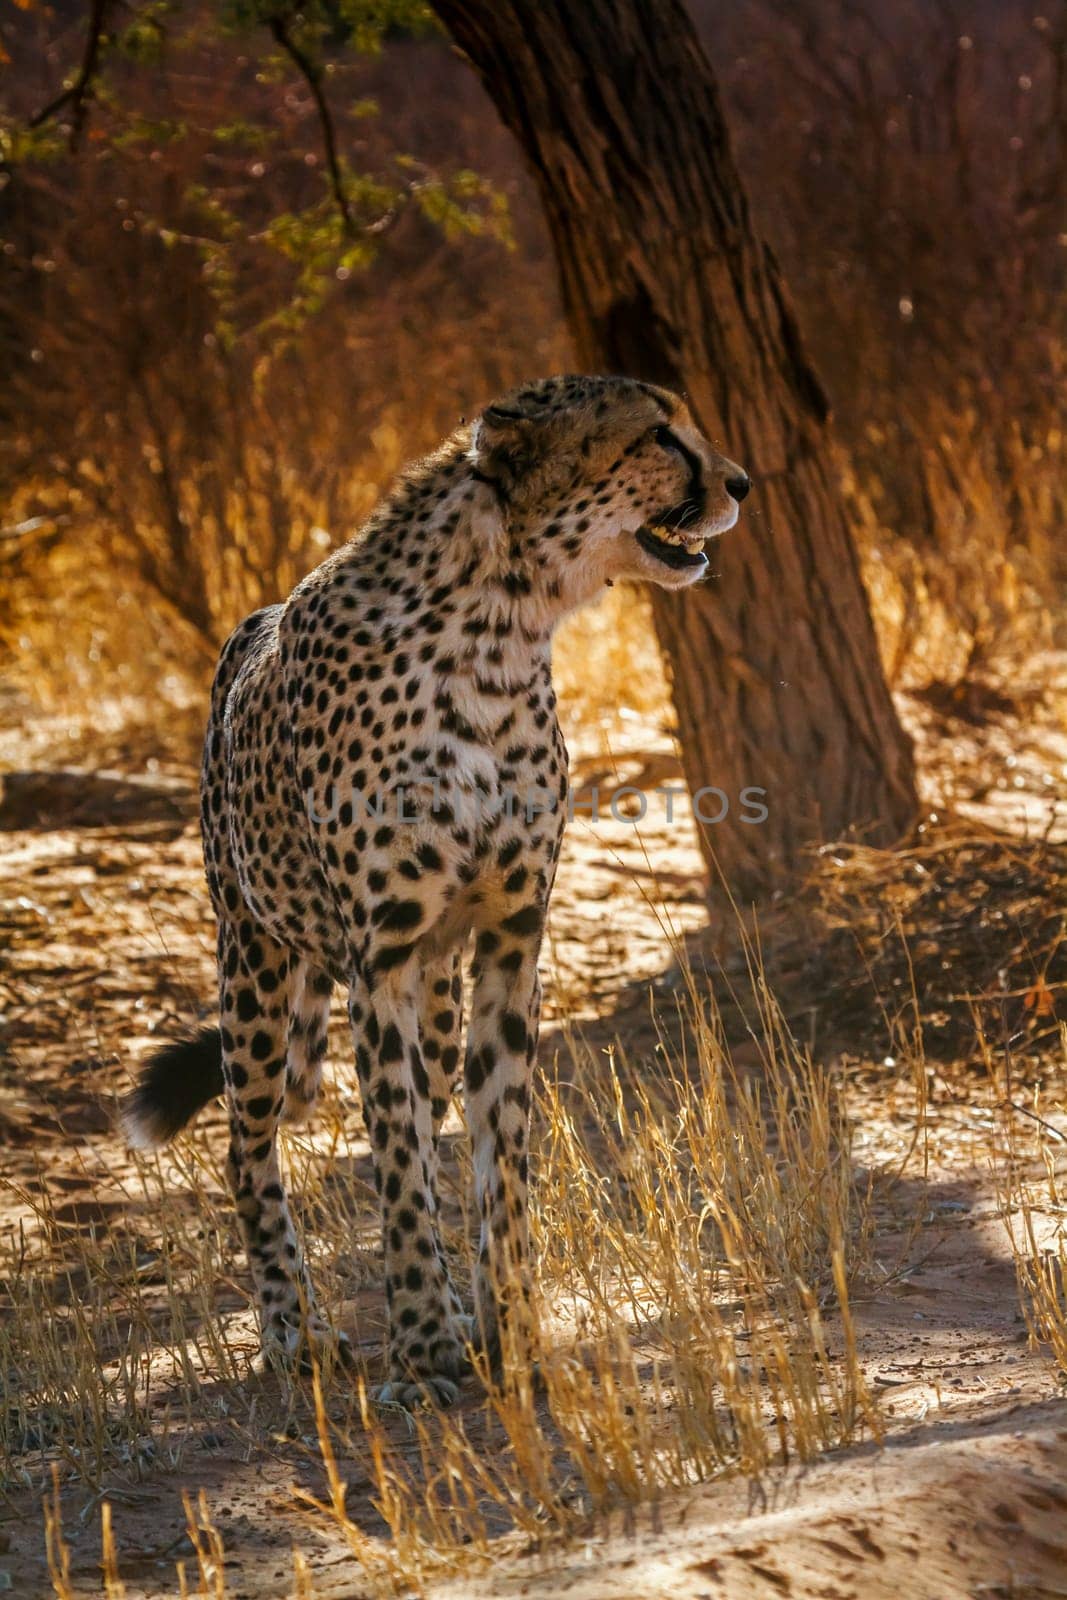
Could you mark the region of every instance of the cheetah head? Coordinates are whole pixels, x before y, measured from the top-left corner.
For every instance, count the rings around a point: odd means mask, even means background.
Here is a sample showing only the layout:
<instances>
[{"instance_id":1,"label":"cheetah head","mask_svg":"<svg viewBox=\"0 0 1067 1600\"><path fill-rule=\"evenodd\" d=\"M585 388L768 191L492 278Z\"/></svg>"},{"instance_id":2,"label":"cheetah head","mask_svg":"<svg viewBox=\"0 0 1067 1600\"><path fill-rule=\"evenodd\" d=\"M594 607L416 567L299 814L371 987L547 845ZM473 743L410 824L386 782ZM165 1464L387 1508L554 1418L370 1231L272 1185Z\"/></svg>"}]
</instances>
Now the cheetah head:
<instances>
[{"instance_id":1,"label":"cheetah head","mask_svg":"<svg viewBox=\"0 0 1067 1600\"><path fill-rule=\"evenodd\" d=\"M648 579L667 589L682 589L701 579L709 566L703 543L733 527L750 484L744 469L717 453L695 426L684 403L671 392L624 378L563 376L527 384L489 406L472 426L468 453L474 475L494 497L507 529L507 555L535 586L557 595L565 607L581 603L618 578Z\"/></svg>"}]
</instances>

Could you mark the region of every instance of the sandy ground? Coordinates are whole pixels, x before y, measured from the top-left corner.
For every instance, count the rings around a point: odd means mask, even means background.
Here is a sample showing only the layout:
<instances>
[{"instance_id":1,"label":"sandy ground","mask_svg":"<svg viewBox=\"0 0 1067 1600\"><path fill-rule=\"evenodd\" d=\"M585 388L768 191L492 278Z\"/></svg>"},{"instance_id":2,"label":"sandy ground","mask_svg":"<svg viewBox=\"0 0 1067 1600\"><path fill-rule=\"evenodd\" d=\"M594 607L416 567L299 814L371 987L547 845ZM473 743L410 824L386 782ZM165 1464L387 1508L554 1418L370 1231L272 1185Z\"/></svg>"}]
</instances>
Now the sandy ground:
<instances>
[{"instance_id":1,"label":"sandy ground","mask_svg":"<svg viewBox=\"0 0 1067 1600\"><path fill-rule=\"evenodd\" d=\"M915 1150L914 1093L879 1059L854 1060L857 1153L883 1175L911 1161L879 1190L872 1254L882 1273L855 1305L865 1371L881 1396L886 1436L802 1466L786 1464L755 1483L727 1479L591 1523L580 1541L532 1548L515 1534L502 1539L493 1571L437 1587L446 1595L749 1597L1030 1597L1067 1595L1067 1405L1048 1354L1030 1346L990 1172L999 1126L979 1074L935 1075L924 1154ZM131 1227L129 1165L112 1123L115 1098L152 1040L211 1008L212 934L201 880L191 767L181 756L161 757L152 731L37 723L2 734L0 756L8 774L0 816L0 1138L6 1187L0 1217L6 1247L33 1218L32 1197L47 1188L61 1231ZM691 828L652 804L640 829L612 819L573 826L560 872L546 962L546 1061L561 1047L561 1017L605 1046L621 1036L632 1054L649 1038L648 993L671 994L667 936L706 948L700 862ZM268 1448L252 1448L245 1417L220 1392L216 1418L182 1441L174 1470L163 1452L110 1494L127 1600L177 1594L173 1563L190 1555L180 1492L205 1490L225 1544L226 1594L258 1599L293 1594L292 1546L303 1549L316 1595L338 1600L368 1593L356 1558L328 1527L294 1506L293 1481L321 1487L306 1413ZM930 801L1020 838L1047 829L1067 780L1067 745L1052 713L1028 715L1025 733L1006 715L972 724L912 703L906 711L922 737ZM40 1486L12 1479L0 1504L0 1589L29 1600L54 1593L44 1562ZM590 751L580 771L608 797L615 781L676 782L678 768L662 730L641 724L629 730L615 778ZM63 1496L74 1593L101 1594L98 1495L74 1483ZM345 1460L351 1505L370 1493L367 1463ZM360 1312L363 1338L377 1339L381 1297L371 1290ZM1064 1128L1062 1076L1044 1102L1049 1120ZM57 1272L57 1296L78 1287ZM340 1028L332 1059L345 1058ZM271 1379L249 1380L267 1397Z\"/></svg>"}]
</instances>

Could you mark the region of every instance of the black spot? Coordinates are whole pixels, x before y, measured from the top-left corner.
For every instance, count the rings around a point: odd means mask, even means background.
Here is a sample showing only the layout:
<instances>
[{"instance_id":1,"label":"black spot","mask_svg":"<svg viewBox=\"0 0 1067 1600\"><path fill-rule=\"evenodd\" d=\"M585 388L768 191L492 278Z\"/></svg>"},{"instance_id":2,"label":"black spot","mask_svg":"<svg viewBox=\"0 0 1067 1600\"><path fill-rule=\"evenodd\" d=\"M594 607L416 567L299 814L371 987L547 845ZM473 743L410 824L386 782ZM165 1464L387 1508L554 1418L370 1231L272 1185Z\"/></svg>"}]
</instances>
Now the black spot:
<instances>
[{"instance_id":1,"label":"black spot","mask_svg":"<svg viewBox=\"0 0 1067 1600\"><path fill-rule=\"evenodd\" d=\"M373 914L372 920L380 927L389 931L408 932L417 927L423 916L423 905L414 899L388 902L377 908Z\"/></svg>"},{"instance_id":2,"label":"black spot","mask_svg":"<svg viewBox=\"0 0 1067 1600\"><path fill-rule=\"evenodd\" d=\"M492 1047L487 1045L480 1051L475 1051L468 1055L465 1070L465 1079L468 1090L473 1093L480 1091L496 1063Z\"/></svg>"},{"instance_id":3,"label":"black spot","mask_svg":"<svg viewBox=\"0 0 1067 1600\"><path fill-rule=\"evenodd\" d=\"M542 908L538 905L533 904L519 910L503 920L502 925L503 929L509 933L520 935L527 935L532 934L540 930L543 920Z\"/></svg>"},{"instance_id":4,"label":"black spot","mask_svg":"<svg viewBox=\"0 0 1067 1600\"><path fill-rule=\"evenodd\" d=\"M411 956L414 946L410 943L383 947L378 953L373 963L375 971L382 972L392 970L406 962Z\"/></svg>"},{"instance_id":5,"label":"black spot","mask_svg":"<svg viewBox=\"0 0 1067 1600\"><path fill-rule=\"evenodd\" d=\"M525 1052L527 1041L527 1029L525 1019L517 1013L509 1010L503 1014L501 1026L504 1040L510 1050L517 1054Z\"/></svg>"},{"instance_id":6,"label":"black spot","mask_svg":"<svg viewBox=\"0 0 1067 1600\"><path fill-rule=\"evenodd\" d=\"M382 1039L379 1055L383 1064L389 1064L403 1059L404 1051L402 1038L399 1030L395 1024L390 1023L385 1029Z\"/></svg>"}]
</instances>

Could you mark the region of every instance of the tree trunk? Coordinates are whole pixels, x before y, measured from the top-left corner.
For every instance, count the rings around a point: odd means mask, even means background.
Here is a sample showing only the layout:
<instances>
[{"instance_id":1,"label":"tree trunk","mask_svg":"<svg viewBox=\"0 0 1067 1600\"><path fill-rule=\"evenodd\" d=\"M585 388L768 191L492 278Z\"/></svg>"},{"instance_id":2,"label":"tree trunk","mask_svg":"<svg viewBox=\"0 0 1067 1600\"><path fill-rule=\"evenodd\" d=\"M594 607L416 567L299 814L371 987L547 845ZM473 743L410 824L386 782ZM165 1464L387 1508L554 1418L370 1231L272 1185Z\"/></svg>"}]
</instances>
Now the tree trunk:
<instances>
[{"instance_id":1,"label":"tree trunk","mask_svg":"<svg viewBox=\"0 0 1067 1600\"><path fill-rule=\"evenodd\" d=\"M681 0L434 0L435 9L478 72L533 168L556 249L566 311L583 369L628 374L683 392L706 435L749 470L755 486L737 529L710 550L713 577L681 596L652 591L657 630L671 669L687 781L693 791L712 785L729 797L728 816L701 829L708 867L742 900L756 897L789 879L812 845L850 834L883 843L898 837L914 816L916 799L910 742L900 726L883 677L869 609L835 477L826 398L803 348L776 260L756 234L730 147L712 71ZM768 816L761 825L741 821L743 788L763 788ZM723 808L714 795L702 804L708 818Z\"/></svg>"}]
</instances>

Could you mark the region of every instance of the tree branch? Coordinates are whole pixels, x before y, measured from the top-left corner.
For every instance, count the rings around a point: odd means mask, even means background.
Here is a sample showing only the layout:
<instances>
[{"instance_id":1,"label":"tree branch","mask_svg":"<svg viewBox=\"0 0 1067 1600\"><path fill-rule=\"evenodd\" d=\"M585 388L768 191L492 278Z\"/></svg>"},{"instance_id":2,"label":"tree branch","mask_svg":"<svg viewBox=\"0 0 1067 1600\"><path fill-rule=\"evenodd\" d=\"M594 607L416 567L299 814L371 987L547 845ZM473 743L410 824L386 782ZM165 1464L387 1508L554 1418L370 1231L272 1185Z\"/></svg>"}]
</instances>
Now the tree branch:
<instances>
[{"instance_id":1,"label":"tree branch","mask_svg":"<svg viewBox=\"0 0 1067 1600\"><path fill-rule=\"evenodd\" d=\"M29 119L28 128L35 129L53 117L68 103L73 109L70 142L71 151L76 150L83 130L94 79L97 72L104 26L109 0L91 0L88 33L82 64L75 81Z\"/></svg>"},{"instance_id":2,"label":"tree branch","mask_svg":"<svg viewBox=\"0 0 1067 1600\"><path fill-rule=\"evenodd\" d=\"M355 227L345 190L337 152L336 134L332 115L321 85L322 70L301 48L289 34L287 20L275 14L267 20L270 31L277 44L289 55L309 87L317 109L332 192L346 232L350 235L355 234Z\"/></svg>"}]
</instances>

